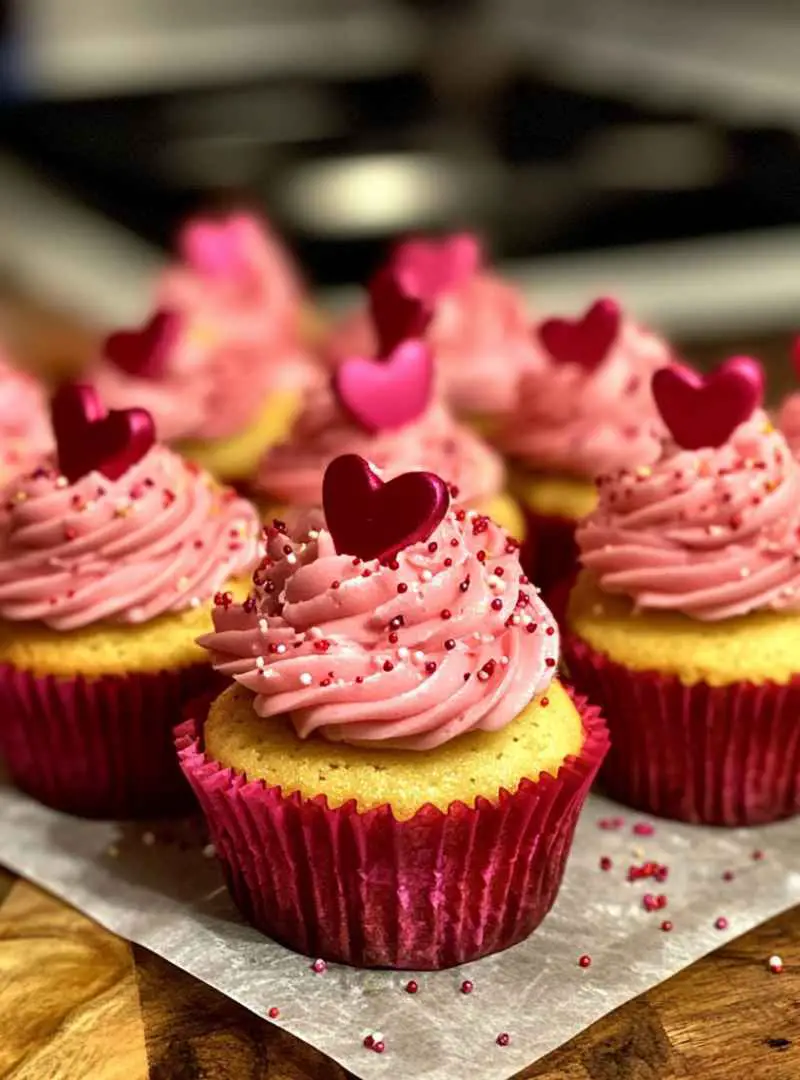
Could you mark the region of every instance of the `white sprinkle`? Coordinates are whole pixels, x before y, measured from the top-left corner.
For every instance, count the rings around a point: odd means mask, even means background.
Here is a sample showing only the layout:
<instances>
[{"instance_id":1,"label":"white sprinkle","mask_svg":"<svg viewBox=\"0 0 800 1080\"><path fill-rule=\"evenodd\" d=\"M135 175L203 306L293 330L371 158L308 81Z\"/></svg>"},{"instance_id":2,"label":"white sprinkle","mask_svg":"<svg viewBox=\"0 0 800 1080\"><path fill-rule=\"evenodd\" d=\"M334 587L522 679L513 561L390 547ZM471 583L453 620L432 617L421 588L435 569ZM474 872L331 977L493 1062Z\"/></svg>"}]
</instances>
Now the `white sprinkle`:
<instances>
[{"instance_id":1,"label":"white sprinkle","mask_svg":"<svg viewBox=\"0 0 800 1080\"><path fill-rule=\"evenodd\" d=\"M488 680L489 676L487 672L483 670L481 670L477 673L477 677L479 681L484 682Z\"/></svg>"},{"instance_id":2,"label":"white sprinkle","mask_svg":"<svg viewBox=\"0 0 800 1080\"><path fill-rule=\"evenodd\" d=\"M258 655L255 660L256 665L259 670L263 670L265 666L266 661L263 655Z\"/></svg>"},{"instance_id":3,"label":"white sprinkle","mask_svg":"<svg viewBox=\"0 0 800 1080\"><path fill-rule=\"evenodd\" d=\"M62 489L68 486L68 479L64 476L59 476L56 480L55 485L57 488Z\"/></svg>"},{"instance_id":4,"label":"white sprinkle","mask_svg":"<svg viewBox=\"0 0 800 1080\"><path fill-rule=\"evenodd\" d=\"M155 834L151 831L145 831L141 837L141 841L144 846L149 847L154 846L156 842L156 838Z\"/></svg>"},{"instance_id":5,"label":"white sprinkle","mask_svg":"<svg viewBox=\"0 0 800 1080\"><path fill-rule=\"evenodd\" d=\"M423 582L429 582L432 580L433 576L432 572L427 568L422 570L420 576Z\"/></svg>"},{"instance_id":6,"label":"white sprinkle","mask_svg":"<svg viewBox=\"0 0 800 1080\"><path fill-rule=\"evenodd\" d=\"M308 686L312 684L313 678L310 673L304 672L299 677L299 682L304 686Z\"/></svg>"},{"instance_id":7,"label":"white sprinkle","mask_svg":"<svg viewBox=\"0 0 800 1080\"><path fill-rule=\"evenodd\" d=\"M500 666L507 666L509 663L509 657L505 655L502 655L499 660Z\"/></svg>"},{"instance_id":8,"label":"white sprinkle","mask_svg":"<svg viewBox=\"0 0 800 1080\"><path fill-rule=\"evenodd\" d=\"M261 617L258 621L258 626L259 630L262 634L266 634L268 631L268 624L267 619Z\"/></svg>"},{"instance_id":9,"label":"white sprinkle","mask_svg":"<svg viewBox=\"0 0 800 1080\"><path fill-rule=\"evenodd\" d=\"M413 655L413 658L416 663L422 663L425 658L424 652L420 650L416 650Z\"/></svg>"},{"instance_id":10,"label":"white sprinkle","mask_svg":"<svg viewBox=\"0 0 800 1080\"><path fill-rule=\"evenodd\" d=\"M408 659L409 655L409 650L406 646L402 646L397 649L397 655L399 659L404 660Z\"/></svg>"},{"instance_id":11,"label":"white sprinkle","mask_svg":"<svg viewBox=\"0 0 800 1080\"><path fill-rule=\"evenodd\" d=\"M316 626L311 626L307 631L307 635L309 638L316 639L322 638L323 632L321 628Z\"/></svg>"},{"instance_id":12,"label":"white sprinkle","mask_svg":"<svg viewBox=\"0 0 800 1080\"><path fill-rule=\"evenodd\" d=\"M506 589L506 582L502 579L492 574L488 579L489 586L493 591L500 592L504 592Z\"/></svg>"},{"instance_id":13,"label":"white sprinkle","mask_svg":"<svg viewBox=\"0 0 800 1080\"><path fill-rule=\"evenodd\" d=\"M287 653L287 647L284 643L280 643L276 645L276 653L280 655Z\"/></svg>"},{"instance_id":14,"label":"white sprinkle","mask_svg":"<svg viewBox=\"0 0 800 1080\"><path fill-rule=\"evenodd\" d=\"M530 625L533 621L533 617L527 613L522 615L522 620L525 625Z\"/></svg>"},{"instance_id":15,"label":"white sprinkle","mask_svg":"<svg viewBox=\"0 0 800 1080\"><path fill-rule=\"evenodd\" d=\"M289 565L293 565L297 563L297 557L294 553L290 553L286 555L286 561Z\"/></svg>"},{"instance_id":16,"label":"white sprinkle","mask_svg":"<svg viewBox=\"0 0 800 1080\"><path fill-rule=\"evenodd\" d=\"M510 616L511 625L519 625L522 621L520 616L515 613Z\"/></svg>"},{"instance_id":17,"label":"white sprinkle","mask_svg":"<svg viewBox=\"0 0 800 1080\"><path fill-rule=\"evenodd\" d=\"M211 859L216 856L216 849L213 843L209 843L204 846L202 850L202 854L204 858Z\"/></svg>"},{"instance_id":18,"label":"white sprinkle","mask_svg":"<svg viewBox=\"0 0 800 1080\"><path fill-rule=\"evenodd\" d=\"M196 609L201 606L201 601L200 597L194 596L189 599L189 606L194 609Z\"/></svg>"},{"instance_id":19,"label":"white sprinkle","mask_svg":"<svg viewBox=\"0 0 800 1080\"><path fill-rule=\"evenodd\" d=\"M314 540L318 539L319 535L319 531L314 529L310 529L308 533L309 540Z\"/></svg>"},{"instance_id":20,"label":"white sprinkle","mask_svg":"<svg viewBox=\"0 0 800 1080\"><path fill-rule=\"evenodd\" d=\"M477 510L469 510L466 516L468 521L472 522L478 517L480 516Z\"/></svg>"},{"instance_id":21,"label":"white sprinkle","mask_svg":"<svg viewBox=\"0 0 800 1080\"><path fill-rule=\"evenodd\" d=\"M782 958L778 955L773 955L769 957L768 966L772 973L782 973L783 969L783 963Z\"/></svg>"}]
</instances>

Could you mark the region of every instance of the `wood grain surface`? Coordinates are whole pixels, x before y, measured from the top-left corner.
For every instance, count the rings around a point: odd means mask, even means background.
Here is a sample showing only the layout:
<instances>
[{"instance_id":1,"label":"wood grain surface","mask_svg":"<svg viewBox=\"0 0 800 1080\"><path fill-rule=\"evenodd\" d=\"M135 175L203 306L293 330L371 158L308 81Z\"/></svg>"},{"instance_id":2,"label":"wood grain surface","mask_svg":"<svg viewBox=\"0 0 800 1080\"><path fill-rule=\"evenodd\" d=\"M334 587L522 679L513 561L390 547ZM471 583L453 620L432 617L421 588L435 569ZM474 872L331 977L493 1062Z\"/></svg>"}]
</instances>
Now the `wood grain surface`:
<instances>
[{"instance_id":1,"label":"wood grain surface","mask_svg":"<svg viewBox=\"0 0 800 1080\"><path fill-rule=\"evenodd\" d=\"M0 870L0 1080L346 1080L350 1074L316 1051L141 948L127 944L43 891ZM579 1037L519 1075L532 1080L798 1080L800 1076L800 906L736 940L593 1025ZM772 953L782 956L786 969L778 976L769 972L767 961ZM480 1080L479 1066L466 1080Z\"/></svg>"}]
</instances>

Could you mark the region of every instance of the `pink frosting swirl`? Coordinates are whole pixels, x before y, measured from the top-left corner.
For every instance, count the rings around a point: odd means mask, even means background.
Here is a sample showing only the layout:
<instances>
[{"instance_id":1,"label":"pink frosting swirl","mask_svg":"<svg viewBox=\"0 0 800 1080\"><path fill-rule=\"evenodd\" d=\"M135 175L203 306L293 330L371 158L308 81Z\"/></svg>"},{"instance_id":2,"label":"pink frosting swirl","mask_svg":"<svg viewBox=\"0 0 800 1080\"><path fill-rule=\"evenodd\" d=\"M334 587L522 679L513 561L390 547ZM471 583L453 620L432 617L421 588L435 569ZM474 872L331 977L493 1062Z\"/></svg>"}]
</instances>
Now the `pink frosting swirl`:
<instances>
[{"instance_id":1,"label":"pink frosting swirl","mask_svg":"<svg viewBox=\"0 0 800 1080\"><path fill-rule=\"evenodd\" d=\"M11 621L39 621L56 630L69 630L102 621L127 624L141 623L168 612L178 612L205 601L233 577L248 572L257 560L259 524L251 505L166 448L157 445L115 482L96 471L69 485L51 461L6 490L7 501L0 515L0 619Z\"/></svg>"},{"instance_id":2,"label":"pink frosting swirl","mask_svg":"<svg viewBox=\"0 0 800 1080\"><path fill-rule=\"evenodd\" d=\"M599 506L576 531L583 564L596 574L604 591L630 595L638 608L676 610L701 620L721 620L757 610L800 610L800 466L793 458L785 440L760 411L739 427L723 447L687 451L666 440L661 457L653 466L623 471L599 479Z\"/></svg>"},{"instance_id":3,"label":"pink frosting swirl","mask_svg":"<svg viewBox=\"0 0 800 1080\"><path fill-rule=\"evenodd\" d=\"M600 365L591 370L575 363L558 363L542 351L542 361L536 369L523 374L518 385L517 407L494 440L500 449L530 469L589 478L631 464L647 463L657 458L664 429L653 400L650 386L652 374L673 359L672 350L660 337L626 320L613 347Z\"/></svg>"},{"instance_id":4,"label":"pink frosting swirl","mask_svg":"<svg viewBox=\"0 0 800 1080\"><path fill-rule=\"evenodd\" d=\"M167 269L158 288L157 307L182 315L185 325L162 376L154 380L132 376L108 363L100 364L91 377L110 408L141 406L151 412L160 436L167 441L195 438L222 438L235 434L256 419L266 398L275 391L306 386L315 368L301 340L301 292L296 275L276 238L255 219L240 214L228 220L225 227L236 231L237 273L209 273L185 261ZM210 228L210 222L190 222L186 230Z\"/></svg>"},{"instance_id":5,"label":"pink frosting swirl","mask_svg":"<svg viewBox=\"0 0 800 1080\"><path fill-rule=\"evenodd\" d=\"M53 440L44 393L38 382L31 376L15 368L0 355L0 485L4 484L34 464L40 457L52 448Z\"/></svg>"},{"instance_id":6,"label":"pink frosting swirl","mask_svg":"<svg viewBox=\"0 0 800 1080\"><path fill-rule=\"evenodd\" d=\"M450 510L430 539L399 552L394 563L365 562L337 552L324 524L289 536L272 528L266 556L253 578L257 585L245 605L214 610L215 632L199 640L212 654L214 665L252 691L258 716L289 715L301 739L317 733L332 741L426 750L470 730L499 730L550 684L558 658L558 635L553 618L522 573L515 546L488 519L472 512Z\"/></svg>"},{"instance_id":7,"label":"pink frosting swirl","mask_svg":"<svg viewBox=\"0 0 800 1080\"><path fill-rule=\"evenodd\" d=\"M288 441L268 451L261 463L256 482L258 490L270 497L294 506L314 507L321 503L323 475L329 461L342 454L356 454L372 462L390 478L405 472L419 470L433 471L458 489L458 500L471 505L499 494L504 482L504 469L500 457L477 436L455 420L441 404L433 403L418 420L403 427L371 434L358 427L341 409L328 384L310 393L305 409L297 421Z\"/></svg>"},{"instance_id":8,"label":"pink frosting swirl","mask_svg":"<svg viewBox=\"0 0 800 1080\"><path fill-rule=\"evenodd\" d=\"M786 397L781 406L777 420L777 424L787 441L795 457L800 459L800 393L795 393Z\"/></svg>"},{"instance_id":9,"label":"pink frosting swirl","mask_svg":"<svg viewBox=\"0 0 800 1080\"><path fill-rule=\"evenodd\" d=\"M492 274L482 273L475 275L456 290L441 298L426 338L436 361L439 390L449 405L460 415L483 415L493 417L511 412L516 400L516 382L521 373L538 364L539 351L530 333L524 297L515 287ZM350 314L333 330L326 349L328 361L334 365L350 355L374 355L377 343L369 312L363 309Z\"/></svg>"}]
</instances>

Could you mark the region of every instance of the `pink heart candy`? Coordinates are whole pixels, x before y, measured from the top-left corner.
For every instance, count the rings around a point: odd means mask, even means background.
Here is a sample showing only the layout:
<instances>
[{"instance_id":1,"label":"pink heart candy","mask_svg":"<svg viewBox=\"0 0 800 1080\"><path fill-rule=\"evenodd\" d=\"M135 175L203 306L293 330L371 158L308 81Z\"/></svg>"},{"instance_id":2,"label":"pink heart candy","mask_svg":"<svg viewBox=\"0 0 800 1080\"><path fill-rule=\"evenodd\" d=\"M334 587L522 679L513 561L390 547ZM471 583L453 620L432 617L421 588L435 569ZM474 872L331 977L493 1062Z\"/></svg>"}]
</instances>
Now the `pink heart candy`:
<instances>
[{"instance_id":1,"label":"pink heart candy","mask_svg":"<svg viewBox=\"0 0 800 1080\"><path fill-rule=\"evenodd\" d=\"M251 272L253 236L259 234L259 227L255 219L247 215L233 215L220 221L206 220L197 220L186 225L180 234L178 244L183 258L199 274L214 278L235 280L246 276Z\"/></svg>"},{"instance_id":2,"label":"pink heart candy","mask_svg":"<svg viewBox=\"0 0 800 1080\"><path fill-rule=\"evenodd\" d=\"M353 555L365 560L375 559L388 560L405 548L428 539L446 514L450 501L448 485L436 474L425 472L405 473L384 484L366 461L358 455L348 454L334 459L327 467L323 482L323 504L327 525L338 553Z\"/></svg>"},{"instance_id":3,"label":"pink heart candy","mask_svg":"<svg viewBox=\"0 0 800 1080\"><path fill-rule=\"evenodd\" d=\"M182 331L183 321L178 313L167 311L159 311L140 329L116 331L106 338L103 347L103 353L108 362L130 375L144 379L159 380L166 372L170 355Z\"/></svg>"},{"instance_id":4,"label":"pink heart candy","mask_svg":"<svg viewBox=\"0 0 800 1080\"><path fill-rule=\"evenodd\" d=\"M137 408L127 410L107 411L93 385L68 383L58 389L51 402L51 415L61 473L72 483L96 469L112 481L120 478L130 467L143 458L155 442L155 430L152 418L146 410Z\"/></svg>"},{"instance_id":5,"label":"pink heart candy","mask_svg":"<svg viewBox=\"0 0 800 1080\"><path fill-rule=\"evenodd\" d=\"M621 320L620 308L614 299L602 298L591 305L582 317L576 320L557 318L546 320L538 328L539 339L552 358L558 363L571 363L579 365L589 372L594 371L605 359L618 336Z\"/></svg>"},{"instance_id":6,"label":"pink heart candy","mask_svg":"<svg viewBox=\"0 0 800 1080\"><path fill-rule=\"evenodd\" d=\"M413 239L405 241L396 248L389 261L389 265L402 289L406 294L433 304L445 293L453 291L467 282L479 269L482 259L479 241L472 233L459 233L440 239Z\"/></svg>"},{"instance_id":7,"label":"pink heart candy","mask_svg":"<svg viewBox=\"0 0 800 1080\"><path fill-rule=\"evenodd\" d=\"M431 399L434 374L432 357L424 343L414 340L403 341L384 361L351 356L337 367L332 379L333 390L341 405L360 426L371 433L402 427L416 419L425 411Z\"/></svg>"},{"instance_id":8,"label":"pink heart candy","mask_svg":"<svg viewBox=\"0 0 800 1080\"><path fill-rule=\"evenodd\" d=\"M762 366L751 357L737 356L728 359L706 376L681 365L673 365L657 370L652 379L653 396L660 413L675 442L681 447L689 450L722 446L737 427L748 420L764 400L764 374Z\"/></svg>"}]
</instances>

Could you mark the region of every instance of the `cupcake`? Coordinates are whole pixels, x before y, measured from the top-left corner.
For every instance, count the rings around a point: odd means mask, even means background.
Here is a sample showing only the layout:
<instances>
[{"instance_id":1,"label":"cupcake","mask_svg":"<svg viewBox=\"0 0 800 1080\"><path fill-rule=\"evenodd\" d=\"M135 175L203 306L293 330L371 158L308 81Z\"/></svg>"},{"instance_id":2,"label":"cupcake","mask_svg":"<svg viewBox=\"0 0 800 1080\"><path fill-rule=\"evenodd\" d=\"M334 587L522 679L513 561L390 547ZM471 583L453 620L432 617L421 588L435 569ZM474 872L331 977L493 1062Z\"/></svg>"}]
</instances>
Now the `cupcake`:
<instances>
[{"instance_id":1,"label":"cupcake","mask_svg":"<svg viewBox=\"0 0 800 1080\"><path fill-rule=\"evenodd\" d=\"M194 638L210 623L207 605L216 593L220 603L232 603L231 581L249 572L256 559L258 526L254 508L173 452L155 443L153 422L143 409L107 413L91 386L64 386L55 397L52 410L57 451L5 488L0 524L0 746L13 780L32 796L58 809L95 817L154 816L181 807L189 793L177 769L170 729L186 700L216 684L216 677Z\"/></svg>"},{"instance_id":2,"label":"cupcake","mask_svg":"<svg viewBox=\"0 0 800 1080\"><path fill-rule=\"evenodd\" d=\"M785 437L795 457L800 459L800 392L795 392L785 397L778 413L777 420L777 425ZM796 338L793 344L792 356L794 367L799 379L800 377L800 338Z\"/></svg>"},{"instance_id":3,"label":"cupcake","mask_svg":"<svg viewBox=\"0 0 800 1080\"><path fill-rule=\"evenodd\" d=\"M388 274L396 280L403 295L419 305L431 323L427 339L435 357L440 393L456 415L487 433L515 408L517 375L536 362L538 349L531 337L525 300L520 290L485 267L478 240L470 234L456 234L443 239L411 239L398 245L376 277L378 282ZM354 354L371 354L379 345L370 311L364 308L349 315L331 331L326 352L334 366L341 358Z\"/></svg>"},{"instance_id":4,"label":"cupcake","mask_svg":"<svg viewBox=\"0 0 800 1080\"><path fill-rule=\"evenodd\" d=\"M669 346L657 336L623 317L616 302L601 298L578 320L551 319L539 324L537 335L541 348L541 363L519 377L515 409L492 441L512 463L511 486L527 514L532 543L531 574L545 591L574 574L577 564L574 537L576 523L596 505L594 476L634 464L649 464L659 453L660 420L650 392L651 374L673 358Z\"/></svg>"},{"instance_id":5,"label":"cupcake","mask_svg":"<svg viewBox=\"0 0 800 1080\"><path fill-rule=\"evenodd\" d=\"M44 394L38 382L31 376L13 367L4 357L0 355L0 488L26 469L52 446L52 437Z\"/></svg>"},{"instance_id":6,"label":"cupcake","mask_svg":"<svg viewBox=\"0 0 800 1080\"><path fill-rule=\"evenodd\" d=\"M200 220L188 224L179 237L180 263L166 271L158 291L158 310L142 329L112 334L106 341L93 378L104 399L113 407L143 406L153 415L160 437L225 481L238 481L250 475L264 449L287 434L315 369L303 340L301 294L295 275L277 242L256 219L239 214L219 222Z\"/></svg>"},{"instance_id":7,"label":"cupcake","mask_svg":"<svg viewBox=\"0 0 800 1080\"><path fill-rule=\"evenodd\" d=\"M324 470L332 458L349 453L365 457L389 477L413 470L432 469L446 479L459 503L489 515L515 536L520 536L525 524L516 502L505 492L505 471L501 458L476 434L456 420L434 393L434 359L428 344L408 335L422 328L413 309L406 309L396 295L374 311L380 343L374 359L352 356L341 360L328 383L310 391L305 405L287 441L270 449L263 458L254 481L254 492L267 517L285 518L321 504Z\"/></svg>"},{"instance_id":8,"label":"cupcake","mask_svg":"<svg viewBox=\"0 0 800 1080\"><path fill-rule=\"evenodd\" d=\"M197 720L187 721L177 734L181 764L200 802L235 900L247 918L268 935L302 953L359 966L428 969L451 966L506 948L532 932L555 900L578 814L607 745L607 732L598 712L567 692L555 677L559 636L553 620L520 568L515 547L496 526L479 515L451 506L446 482L430 472L407 473L385 484L365 460L349 454L330 463L324 481L324 516L312 514L295 532L270 528L265 557L254 575L255 586L245 604L214 611L215 632L200 640L233 683Z\"/></svg>"},{"instance_id":9,"label":"cupcake","mask_svg":"<svg viewBox=\"0 0 800 1080\"><path fill-rule=\"evenodd\" d=\"M613 741L603 776L609 794L638 809L683 821L732 826L762 824L800 811L800 553L800 469L783 438L760 409L764 378L757 362L741 357L729 360L706 379L680 366L662 369L653 377L653 391L669 433L653 465L616 471L598 479L599 505L576 532L583 568L569 601L563 652L576 687L604 710Z\"/></svg>"}]
</instances>

